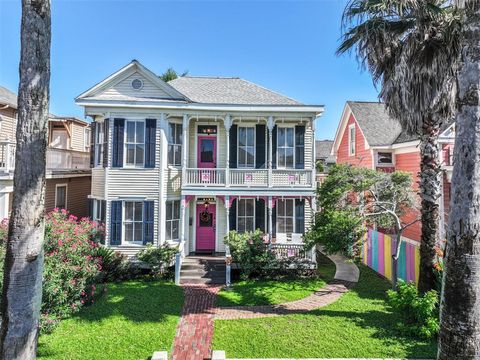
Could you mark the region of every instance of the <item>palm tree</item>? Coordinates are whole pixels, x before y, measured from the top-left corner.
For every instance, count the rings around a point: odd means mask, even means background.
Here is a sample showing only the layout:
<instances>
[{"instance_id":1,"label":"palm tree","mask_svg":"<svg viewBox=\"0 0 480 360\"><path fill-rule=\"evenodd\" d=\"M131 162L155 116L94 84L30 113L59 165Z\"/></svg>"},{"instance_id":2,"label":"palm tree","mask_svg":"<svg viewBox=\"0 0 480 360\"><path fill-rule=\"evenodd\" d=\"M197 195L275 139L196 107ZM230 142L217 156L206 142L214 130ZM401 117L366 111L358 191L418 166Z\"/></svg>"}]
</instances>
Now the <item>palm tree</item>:
<instances>
[{"instance_id":1,"label":"palm tree","mask_svg":"<svg viewBox=\"0 0 480 360\"><path fill-rule=\"evenodd\" d=\"M452 180L452 192L449 221L449 234L447 242L441 306L441 323L440 327L438 359L476 359L480 358L480 238L480 101L479 97L480 79L480 1L466 1L468 5L463 13L464 28L461 49L461 57L457 80L458 85L456 125L456 137L454 151L454 166Z\"/></svg>"},{"instance_id":2,"label":"palm tree","mask_svg":"<svg viewBox=\"0 0 480 360\"><path fill-rule=\"evenodd\" d=\"M35 359L39 327L40 310L42 293L44 214L45 157L46 152L49 99L51 26L50 0L22 0L20 78L18 102L18 115L16 155L14 178L13 212L11 216L5 260L2 300L1 304L0 359Z\"/></svg>"},{"instance_id":3,"label":"palm tree","mask_svg":"<svg viewBox=\"0 0 480 360\"><path fill-rule=\"evenodd\" d=\"M434 272L435 250L439 232L439 199L441 195L441 172L437 139L442 125L452 118L455 107L456 85L454 79L459 47L459 23L454 10L446 0L350 0L344 12L343 20L344 36L336 53L341 54L355 48L357 57L363 66L371 72L374 82L381 86L379 97L383 100L390 115L401 123L405 132L419 135L421 159L420 184L422 231L420 251L420 264L419 291L425 292L435 287L435 276Z\"/></svg>"},{"instance_id":4,"label":"palm tree","mask_svg":"<svg viewBox=\"0 0 480 360\"><path fill-rule=\"evenodd\" d=\"M172 68L168 68L163 74L159 76L161 80L165 81L163 82L168 82L175 79L179 77L183 77L187 75L188 73L188 71L184 71L184 72L180 74L175 70Z\"/></svg>"}]
</instances>

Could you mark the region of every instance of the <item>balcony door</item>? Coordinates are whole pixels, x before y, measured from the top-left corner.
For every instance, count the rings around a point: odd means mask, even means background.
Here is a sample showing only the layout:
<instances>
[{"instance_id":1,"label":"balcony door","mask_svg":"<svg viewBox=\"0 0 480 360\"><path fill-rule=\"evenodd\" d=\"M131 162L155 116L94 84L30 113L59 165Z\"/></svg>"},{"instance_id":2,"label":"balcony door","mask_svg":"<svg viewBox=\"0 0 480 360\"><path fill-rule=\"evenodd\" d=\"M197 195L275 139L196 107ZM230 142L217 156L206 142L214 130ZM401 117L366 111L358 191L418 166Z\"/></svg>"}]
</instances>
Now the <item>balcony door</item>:
<instances>
[{"instance_id":1,"label":"balcony door","mask_svg":"<svg viewBox=\"0 0 480 360\"><path fill-rule=\"evenodd\" d=\"M216 136L198 136L197 163L197 168L216 168L216 158L217 140Z\"/></svg>"}]
</instances>

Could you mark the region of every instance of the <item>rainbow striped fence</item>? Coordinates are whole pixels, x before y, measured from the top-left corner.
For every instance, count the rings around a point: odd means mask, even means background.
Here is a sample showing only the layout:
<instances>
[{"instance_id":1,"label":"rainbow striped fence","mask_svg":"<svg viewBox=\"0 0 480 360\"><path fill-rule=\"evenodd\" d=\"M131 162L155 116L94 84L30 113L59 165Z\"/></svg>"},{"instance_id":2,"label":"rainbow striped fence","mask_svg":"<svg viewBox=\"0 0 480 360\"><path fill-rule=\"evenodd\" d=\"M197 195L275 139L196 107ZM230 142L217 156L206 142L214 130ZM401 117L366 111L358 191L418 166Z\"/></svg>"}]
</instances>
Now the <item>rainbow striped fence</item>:
<instances>
[{"instance_id":1,"label":"rainbow striped fence","mask_svg":"<svg viewBox=\"0 0 480 360\"><path fill-rule=\"evenodd\" d=\"M385 234L370 228L365 235L366 238L364 242L362 258L363 263L392 281L392 254L395 253L397 244L395 236ZM408 282L418 282L419 268L420 259L419 252L419 247L409 242L402 241L400 253L398 260L398 277Z\"/></svg>"}]
</instances>

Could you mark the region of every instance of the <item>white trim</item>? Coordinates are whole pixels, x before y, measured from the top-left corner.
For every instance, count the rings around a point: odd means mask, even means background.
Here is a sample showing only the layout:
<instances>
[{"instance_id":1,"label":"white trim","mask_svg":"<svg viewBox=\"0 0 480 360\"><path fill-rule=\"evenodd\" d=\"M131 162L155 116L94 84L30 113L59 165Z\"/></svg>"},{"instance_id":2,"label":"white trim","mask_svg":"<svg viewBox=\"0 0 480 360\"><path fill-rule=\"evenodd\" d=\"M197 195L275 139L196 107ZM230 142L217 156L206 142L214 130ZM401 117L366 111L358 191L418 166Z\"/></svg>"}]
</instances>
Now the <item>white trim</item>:
<instances>
[{"instance_id":1,"label":"white trim","mask_svg":"<svg viewBox=\"0 0 480 360\"><path fill-rule=\"evenodd\" d=\"M348 126L348 155L349 157L357 155L356 154L356 125L357 124L353 123ZM352 128L353 130L353 138L352 135ZM353 152L352 149L352 144L353 146Z\"/></svg>"},{"instance_id":2,"label":"white trim","mask_svg":"<svg viewBox=\"0 0 480 360\"><path fill-rule=\"evenodd\" d=\"M276 213L275 225L276 233L285 234L289 234L287 233L283 233L278 231L279 227L278 226L278 221L279 217L278 212L278 202L281 201L288 202L292 202L293 204L293 208L292 210L293 214L291 217L293 218L292 227L292 234L295 233L296 227L295 200L297 199L287 198L281 199L280 197L280 199L276 199L275 209ZM290 218L290 216L282 216L282 218Z\"/></svg>"},{"instance_id":3,"label":"white trim","mask_svg":"<svg viewBox=\"0 0 480 360\"><path fill-rule=\"evenodd\" d=\"M255 231L257 227L256 224L256 204L257 198L244 198L238 197L236 203L236 226L235 228L238 233L239 208L239 205L240 201L253 200L253 215L250 215L242 216L242 218L249 218L253 217L253 230L251 231Z\"/></svg>"},{"instance_id":4,"label":"white trim","mask_svg":"<svg viewBox=\"0 0 480 360\"><path fill-rule=\"evenodd\" d=\"M145 157L146 148L145 144L146 136L146 123L145 119L127 118L129 119L125 119L124 131L123 152L123 168L134 168L136 169L141 168L145 168L145 161L146 155ZM135 153L135 160L133 165L128 165L126 159L127 161L127 133L128 135L127 126L128 122L131 122L135 123L135 138L137 137L136 127L138 122L143 124L143 142L137 142L136 138L134 143L129 143L132 144L139 145L143 144L143 158L142 165L136 165L136 150Z\"/></svg>"},{"instance_id":5,"label":"white trim","mask_svg":"<svg viewBox=\"0 0 480 360\"><path fill-rule=\"evenodd\" d=\"M145 206L144 204L145 200L132 200L128 199L130 200L122 200L122 227L121 231L122 235L121 240L121 245L142 245L143 247L143 241L145 221ZM125 204L126 202L133 203L141 203L142 209L142 221L141 219L142 227L142 240L140 241L126 241L125 238L125 226L126 222L125 209L126 208ZM133 220L131 223L133 224L134 234L135 232L135 223L139 223L141 221L137 221ZM134 214L135 213L135 209L133 209Z\"/></svg>"},{"instance_id":6,"label":"white trim","mask_svg":"<svg viewBox=\"0 0 480 360\"><path fill-rule=\"evenodd\" d=\"M57 189L60 187L65 187L65 204L64 209L67 209L68 205L68 183L58 183L60 184L56 184L55 189L55 208L58 208L57 203Z\"/></svg>"},{"instance_id":7,"label":"white trim","mask_svg":"<svg viewBox=\"0 0 480 360\"><path fill-rule=\"evenodd\" d=\"M194 159L195 167L198 167L198 137L200 136L211 137L215 137L216 139L216 146L215 165L214 169L219 168L218 166L219 152L219 139L220 123L218 123L218 125L216 120L214 125L207 121L197 121L195 125L195 139L194 144L195 148L194 153ZM217 133L215 134L199 134L198 132L198 128L199 124L200 126L205 125L216 126L217 128Z\"/></svg>"},{"instance_id":8,"label":"white trim","mask_svg":"<svg viewBox=\"0 0 480 360\"><path fill-rule=\"evenodd\" d=\"M165 211L165 241L167 241L173 243L179 243L180 241L180 235L182 223L181 218L182 217L181 212L181 198L175 197L167 197L167 199L165 203L165 209L167 208L167 203L170 202L173 204L174 202L178 202L179 204L179 217L178 219L172 218L173 219L168 219L168 215L169 215L166 210ZM167 233L168 235L167 228L167 223L175 221L176 220L178 220L178 238L176 239L167 239Z\"/></svg>"}]
</instances>

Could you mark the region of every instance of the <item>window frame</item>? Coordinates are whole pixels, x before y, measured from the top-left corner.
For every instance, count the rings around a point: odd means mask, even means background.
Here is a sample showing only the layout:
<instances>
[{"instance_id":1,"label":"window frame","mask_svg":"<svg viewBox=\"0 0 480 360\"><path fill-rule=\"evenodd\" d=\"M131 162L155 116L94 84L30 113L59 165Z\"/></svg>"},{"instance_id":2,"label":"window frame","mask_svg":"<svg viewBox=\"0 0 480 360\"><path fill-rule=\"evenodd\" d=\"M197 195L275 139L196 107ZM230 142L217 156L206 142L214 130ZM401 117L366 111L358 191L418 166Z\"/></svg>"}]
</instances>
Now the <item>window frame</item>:
<instances>
[{"instance_id":1,"label":"window frame","mask_svg":"<svg viewBox=\"0 0 480 360\"><path fill-rule=\"evenodd\" d=\"M243 199L238 199L236 202L236 228L237 232L242 233L244 233L250 231L255 231L256 227L256 199L254 198L241 198ZM253 215L247 215L246 212L247 207L245 203L245 213L244 215L240 215L239 209L240 203L240 201L252 201L253 203ZM246 220L250 218L252 219L253 228L252 230L248 230L246 229L242 232L240 231L239 226L239 222L240 218L242 218Z\"/></svg>"},{"instance_id":2,"label":"window frame","mask_svg":"<svg viewBox=\"0 0 480 360\"><path fill-rule=\"evenodd\" d=\"M387 151L378 151L380 152L376 152L376 157L375 155L376 162L376 166L381 167L389 167L394 166L394 156L393 152ZM378 154L390 154L391 158L391 160L389 163L383 162L379 162L380 158L380 155Z\"/></svg>"},{"instance_id":3,"label":"window frame","mask_svg":"<svg viewBox=\"0 0 480 360\"><path fill-rule=\"evenodd\" d=\"M144 225L145 227L144 220L145 216L144 211L144 201L138 200L127 200L122 202L122 238L121 245L143 245L144 235ZM133 210L133 221L127 221L126 216L126 203L140 203L142 209L141 213L142 215L141 220L135 220L135 204ZM132 234L134 239L135 234L136 224L140 224L142 229L141 234L141 240L137 241L133 240L134 241L126 241L126 225L132 223Z\"/></svg>"},{"instance_id":4,"label":"window frame","mask_svg":"<svg viewBox=\"0 0 480 360\"><path fill-rule=\"evenodd\" d=\"M165 209L165 240L171 242L179 242L180 240L180 226L184 226L181 223L181 200L176 199L166 200ZM170 234L171 235L167 236L168 232L168 224L172 224L175 222L178 222L177 228L178 230L178 238L174 238L172 235L173 231L173 227L174 226L170 225ZM175 208L174 204L178 202L178 219L174 217L175 213ZM168 215L167 208L167 203L172 203L171 209L171 213L169 214ZM168 217L171 216L171 218Z\"/></svg>"},{"instance_id":5,"label":"window frame","mask_svg":"<svg viewBox=\"0 0 480 360\"><path fill-rule=\"evenodd\" d=\"M106 215L101 213L102 207L102 202L103 200L96 199L92 199L93 201L93 209L92 220L98 222L102 222L102 215Z\"/></svg>"},{"instance_id":6,"label":"window frame","mask_svg":"<svg viewBox=\"0 0 480 360\"><path fill-rule=\"evenodd\" d=\"M277 145L276 152L276 160L277 169L295 169L296 158L295 154L296 150L295 127L295 125L290 126L286 125L284 126L278 126L277 128L277 132L276 137L277 135L276 144ZM279 143L280 129L290 129L293 133L293 145L292 147L283 145L284 146L280 146ZM291 148L292 150L292 154L293 154L291 167L287 166L286 159L286 150ZM285 153L285 166L281 166L280 164L279 157L279 153L282 148ZM286 142L287 137L285 135L285 143L283 144L287 144L287 140Z\"/></svg>"},{"instance_id":7,"label":"window frame","mask_svg":"<svg viewBox=\"0 0 480 360\"><path fill-rule=\"evenodd\" d=\"M84 130L84 151L86 152L90 151L91 141L91 128L89 127L85 127Z\"/></svg>"},{"instance_id":8,"label":"window frame","mask_svg":"<svg viewBox=\"0 0 480 360\"><path fill-rule=\"evenodd\" d=\"M145 154L146 148L145 149L146 137L146 126L145 119L125 119L124 136L124 148L123 161L124 167L129 168L145 168L145 158L146 158ZM128 134L128 125L129 121L135 123L135 142L127 142ZM128 153L128 145L135 145L134 158L134 163L132 164L127 163ZM143 145L143 157L141 165L137 165L137 152L136 145ZM143 142L137 142L137 123L142 124L143 128Z\"/></svg>"},{"instance_id":9,"label":"window frame","mask_svg":"<svg viewBox=\"0 0 480 360\"><path fill-rule=\"evenodd\" d=\"M174 122L172 121L168 123L167 146L168 146L167 151L167 162L168 166L178 167L182 167L182 150L184 140L183 137L183 123L179 122ZM178 164L174 161L176 160L174 155L173 163L170 162L170 147L175 148L179 148L179 154L180 158ZM176 137L179 126L180 130L180 134L181 142L176 144ZM175 134L171 137L172 125L175 129ZM175 155L175 152L172 154Z\"/></svg>"},{"instance_id":10,"label":"window frame","mask_svg":"<svg viewBox=\"0 0 480 360\"><path fill-rule=\"evenodd\" d=\"M256 129L255 125L248 125L242 124L244 125L238 125L237 130L237 168L242 169L254 169L256 165ZM253 145L240 145L240 130L241 128L248 129L253 129ZM247 163L243 164L240 163L240 148L244 148L247 155L247 149L249 148L253 148L253 164L251 164L251 165ZM246 138L246 143L248 143L248 134ZM247 156L246 159L248 158Z\"/></svg>"},{"instance_id":11,"label":"window frame","mask_svg":"<svg viewBox=\"0 0 480 360\"><path fill-rule=\"evenodd\" d=\"M355 124L350 124L348 128L348 152L349 156L354 156L356 152L356 128ZM353 134L352 132L353 129ZM353 144L353 148L352 146Z\"/></svg>"},{"instance_id":12,"label":"window frame","mask_svg":"<svg viewBox=\"0 0 480 360\"><path fill-rule=\"evenodd\" d=\"M97 122L95 127L94 146L94 167L101 166L103 165L104 139L105 141L105 122Z\"/></svg>"},{"instance_id":13,"label":"window frame","mask_svg":"<svg viewBox=\"0 0 480 360\"><path fill-rule=\"evenodd\" d=\"M295 205L295 199L278 199L275 207L276 211L276 232L282 234L291 234L295 233L296 226ZM291 216L287 216L285 211L284 215L279 214L279 206L278 202L280 202L281 201L287 203L287 202L292 204L292 214ZM279 220L282 219L289 219L291 218L292 220L292 231L293 232L289 233L285 231L280 231ZM286 227L282 230L286 230Z\"/></svg>"},{"instance_id":14,"label":"window frame","mask_svg":"<svg viewBox=\"0 0 480 360\"><path fill-rule=\"evenodd\" d=\"M67 206L68 184L66 183L55 184L55 208L63 209L67 209L68 204ZM57 202L58 200L58 189L64 187L65 189L65 201L64 207L59 207Z\"/></svg>"}]
</instances>

